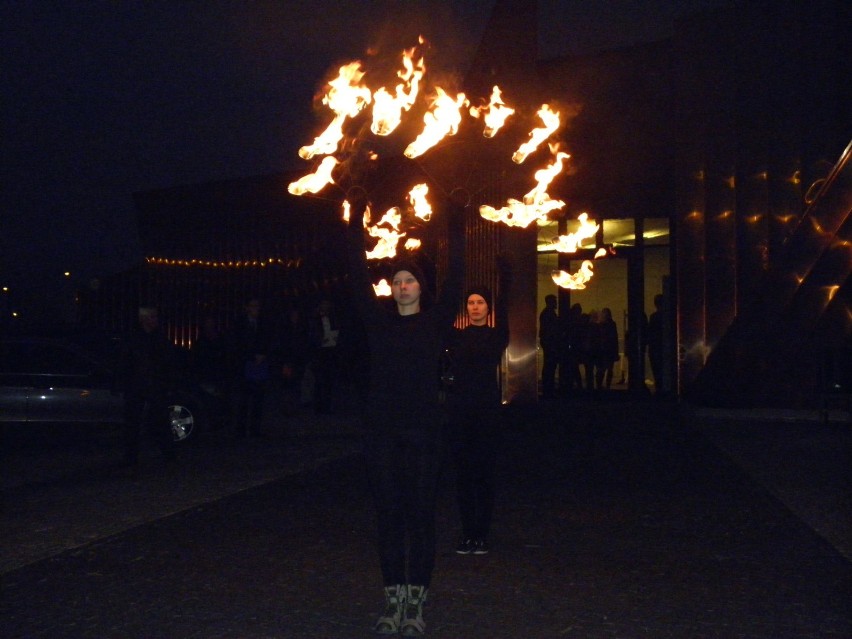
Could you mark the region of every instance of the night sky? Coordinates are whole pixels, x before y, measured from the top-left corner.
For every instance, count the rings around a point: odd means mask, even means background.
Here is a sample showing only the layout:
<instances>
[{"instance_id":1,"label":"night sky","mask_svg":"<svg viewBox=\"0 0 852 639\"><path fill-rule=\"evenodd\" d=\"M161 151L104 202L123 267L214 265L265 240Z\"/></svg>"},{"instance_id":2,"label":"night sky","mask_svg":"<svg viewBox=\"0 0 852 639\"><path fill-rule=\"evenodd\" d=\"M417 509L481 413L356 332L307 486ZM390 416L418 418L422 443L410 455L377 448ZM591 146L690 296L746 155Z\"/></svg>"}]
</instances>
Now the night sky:
<instances>
[{"instance_id":1,"label":"night sky","mask_svg":"<svg viewBox=\"0 0 852 639\"><path fill-rule=\"evenodd\" d=\"M423 33L432 43L431 67L461 74L480 39L495 0L360 0L258 1L201 0L194 2L47 2L15 0L0 3L0 28L3 40L2 89L2 217L0 221L0 284L46 286L67 269L81 282L124 269L141 259L131 193L171 186L278 172L304 166L295 153L319 131L310 102L330 70L344 62L362 58L369 45L399 52ZM540 0L539 56L545 58L589 52L668 37L674 18L686 12L727 3L710 0L677 3L675 10L667 0L639 1Z\"/></svg>"}]
</instances>

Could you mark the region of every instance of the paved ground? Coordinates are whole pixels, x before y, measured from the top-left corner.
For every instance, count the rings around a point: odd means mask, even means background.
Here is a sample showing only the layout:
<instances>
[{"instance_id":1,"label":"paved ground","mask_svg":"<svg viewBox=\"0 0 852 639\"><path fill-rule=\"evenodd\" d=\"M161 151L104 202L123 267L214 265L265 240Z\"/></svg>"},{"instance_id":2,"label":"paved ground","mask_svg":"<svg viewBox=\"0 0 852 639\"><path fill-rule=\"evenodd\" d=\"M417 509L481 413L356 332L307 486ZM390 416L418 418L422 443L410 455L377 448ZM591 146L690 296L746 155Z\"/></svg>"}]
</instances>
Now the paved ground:
<instances>
[{"instance_id":1,"label":"paved ground","mask_svg":"<svg viewBox=\"0 0 852 639\"><path fill-rule=\"evenodd\" d=\"M852 636L852 562L843 553L842 523L821 531L788 504L773 484L795 483L796 474L813 479L814 456L792 453L806 441L823 441L818 475L802 492L843 492L849 449L848 428L818 425L778 428L779 422L747 423L689 414L672 405L633 400L614 402L556 401L534 410L509 413L500 469L500 489L491 556L463 558L452 553L458 531L449 470L445 475L439 506L439 555L427 614L428 636L436 638L633 638L794 638ZM0 637L242 638L367 637L381 603L379 574L373 546L373 520L357 449L358 421L350 416L317 419L302 413L289 417L274 416L270 439L235 442L218 433L186 452L177 471L163 473L155 456L146 458L146 471L136 483L112 474L107 463L115 452L107 437L86 445L77 442L63 459L20 450L4 454L4 493ZM762 477L739 460L752 448L777 465ZM827 509L811 508L812 521Z\"/></svg>"}]
</instances>

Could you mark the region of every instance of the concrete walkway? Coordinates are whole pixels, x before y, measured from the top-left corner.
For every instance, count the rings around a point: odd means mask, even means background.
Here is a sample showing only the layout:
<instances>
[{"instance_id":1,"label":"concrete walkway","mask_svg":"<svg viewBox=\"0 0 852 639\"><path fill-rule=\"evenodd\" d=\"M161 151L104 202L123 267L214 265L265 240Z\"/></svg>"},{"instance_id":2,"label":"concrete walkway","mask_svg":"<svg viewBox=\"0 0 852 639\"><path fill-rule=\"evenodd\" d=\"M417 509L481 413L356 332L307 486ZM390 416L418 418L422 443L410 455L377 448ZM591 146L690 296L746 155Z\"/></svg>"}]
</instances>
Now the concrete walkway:
<instances>
[{"instance_id":1,"label":"concrete walkway","mask_svg":"<svg viewBox=\"0 0 852 639\"><path fill-rule=\"evenodd\" d=\"M823 531L817 531L707 433L715 431L754 441L773 433L770 423L744 432L687 415L676 405L620 401L558 401L507 413L491 554L483 557L455 555L458 525L453 499L451 468L444 475L438 513L439 551L427 615L427 635L436 638L672 637L677 638L852 637L852 564ZM138 483L104 474L90 458L73 472L44 482L6 482L0 637L132 637L231 638L369 637L381 603L381 584L373 543L373 519L356 444L361 425L352 415L319 420L302 413L283 418L268 439L235 443L223 436L187 452L178 470L164 476L153 457ZM24 543L19 531L33 520L50 524L36 550ZM64 519L90 526L68 543Z\"/></svg>"}]
</instances>

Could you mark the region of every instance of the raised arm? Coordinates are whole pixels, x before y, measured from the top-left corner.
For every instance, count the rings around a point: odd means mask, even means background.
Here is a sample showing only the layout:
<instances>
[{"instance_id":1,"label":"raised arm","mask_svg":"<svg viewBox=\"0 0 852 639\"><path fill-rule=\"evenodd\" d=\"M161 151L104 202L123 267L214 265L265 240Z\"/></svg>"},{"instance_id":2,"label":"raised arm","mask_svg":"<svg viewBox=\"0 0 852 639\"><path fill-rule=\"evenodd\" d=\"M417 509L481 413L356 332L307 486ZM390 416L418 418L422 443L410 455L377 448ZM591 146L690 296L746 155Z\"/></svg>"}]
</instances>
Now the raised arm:
<instances>
[{"instance_id":1,"label":"raised arm","mask_svg":"<svg viewBox=\"0 0 852 639\"><path fill-rule=\"evenodd\" d=\"M371 282L367 265L364 236L363 220L367 203L366 199L359 199L352 203L350 210L350 217L347 230L347 260L350 289L352 293L352 300L364 320L370 315L377 310L376 296Z\"/></svg>"},{"instance_id":2,"label":"raised arm","mask_svg":"<svg viewBox=\"0 0 852 639\"><path fill-rule=\"evenodd\" d=\"M448 245L448 269L440 290L438 300L439 304L451 310L454 318L461 295L464 279L465 235L465 217L466 211L464 205L451 199L448 202L447 210L448 218L447 223Z\"/></svg>"},{"instance_id":3,"label":"raised arm","mask_svg":"<svg viewBox=\"0 0 852 639\"><path fill-rule=\"evenodd\" d=\"M497 332L497 339L504 350L508 345L510 337L508 304L512 282L513 275L511 262L508 255L502 253L497 257L498 277L498 293L496 299L495 328Z\"/></svg>"}]
</instances>

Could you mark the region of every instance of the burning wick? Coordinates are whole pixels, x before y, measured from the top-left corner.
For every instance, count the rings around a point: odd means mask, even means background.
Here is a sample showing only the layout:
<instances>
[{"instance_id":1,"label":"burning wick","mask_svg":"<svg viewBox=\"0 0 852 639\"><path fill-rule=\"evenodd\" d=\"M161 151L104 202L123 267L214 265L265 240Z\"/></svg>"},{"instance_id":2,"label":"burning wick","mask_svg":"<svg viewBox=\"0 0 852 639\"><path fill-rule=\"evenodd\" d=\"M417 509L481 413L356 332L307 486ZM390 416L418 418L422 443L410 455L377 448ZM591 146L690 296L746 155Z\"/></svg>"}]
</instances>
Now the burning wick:
<instances>
[{"instance_id":1,"label":"burning wick","mask_svg":"<svg viewBox=\"0 0 852 639\"><path fill-rule=\"evenodd\" d=\"M544 123L544 127L536 128L531 131L529 141L521 145L512 157L512 161L518 164L523 163L530 153L534 152L547 138L559 128L560 122L560 114L551 110L550 106L544 103L537 113Z\"/></svg>"},{"instance_id":2,"label":"burning wick","mask_svg":"<svg viewBox=\"0 0 852 639\"><path fill-rule=\"evenodd\" d=\"M471 107L469 112L473 117L477 118L484 113L484 118L485 128L482 135L487 138L493 138L497 132L504 124L507 118L515 112L515 110L505 105L501 97L501 91L496 84L493 88L489 104L482 107Z\"/></svg>"},{"instance_id":3,"label":"burning wick","mask_svg":"<svg viewBox=\"0 0 852 639\"><path fill-rule=\"evenodd\" d=\"M288 191L294 195L302 195L307 192L316 193L323 189L326 185L335 183L332 177L333 168L338 164L338 160L332 156L326 156L321 162L315 173L306 175L288 186Z\"/></svg>"},{"instance_id":4,"label":"burning wick","mask_svg":"<svg viewBox=\"0 0 852 639\"><path fill-rule=\"evenodd\" d=\"M585 284L593 277L593 263L589 260L584 260L581 265L580 269L574 274L561 270L554 270L551 274L553 280L559 287L574 290L581 290L586 288Z\"/></svg>"},{"instance_id":5,"label":"burning wick","mask_svg":"<svg viewBox=\"0 0 852 639\"><path fill-rule=\"evenodd\" d=\"M424 128L420 135L405 149L404 155L411 159L421 155L441 141L444 137L455 135L461 122L461 110L468 102L464 93L459 93L454 100L441 87L436 87L436 95L430 108L424 116Z\"/></svg>"},{"instance_id":6,"label":"burning wick","mask_svg":"<svg viewBox=\"0 0 852 639\"><path fill-rule=\"evenodd\" d=\"M372 285L375 293L377 297L386 297L392 294L391 288L386 279L382 279L377 283Z\"/></svg>"}]
</instances>

